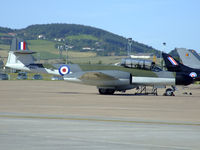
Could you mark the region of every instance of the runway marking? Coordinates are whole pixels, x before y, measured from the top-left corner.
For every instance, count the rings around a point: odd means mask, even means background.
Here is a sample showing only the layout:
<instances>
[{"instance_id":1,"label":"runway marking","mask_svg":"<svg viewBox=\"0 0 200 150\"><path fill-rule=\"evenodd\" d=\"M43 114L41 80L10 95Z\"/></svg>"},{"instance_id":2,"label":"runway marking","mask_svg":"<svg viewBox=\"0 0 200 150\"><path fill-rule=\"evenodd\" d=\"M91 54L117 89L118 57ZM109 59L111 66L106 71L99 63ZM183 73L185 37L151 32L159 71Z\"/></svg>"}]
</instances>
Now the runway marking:
<instances>
[{"instance_id":1,"label":"runway marking","mask_svg":"<svg viewBox=\"0 0 200 150\"><path fill-rule=\"evenodd\" d=\"M172 125L183 125L196 126L200 126L200 123L188 123L174 122L170 122L148 121L139 121L129 120L125 120L109 119L111 120L107 119L102 119L86 118L77 118L63 117L43 116L21 116L15 115L17 116L13 115L0 115L0 118L14 118L31 119L39 119L56 120L67 120L88 121L105 122L114 122L125 123L129 123L146 124L155 124Z\"/></svg>"}]
</instances>

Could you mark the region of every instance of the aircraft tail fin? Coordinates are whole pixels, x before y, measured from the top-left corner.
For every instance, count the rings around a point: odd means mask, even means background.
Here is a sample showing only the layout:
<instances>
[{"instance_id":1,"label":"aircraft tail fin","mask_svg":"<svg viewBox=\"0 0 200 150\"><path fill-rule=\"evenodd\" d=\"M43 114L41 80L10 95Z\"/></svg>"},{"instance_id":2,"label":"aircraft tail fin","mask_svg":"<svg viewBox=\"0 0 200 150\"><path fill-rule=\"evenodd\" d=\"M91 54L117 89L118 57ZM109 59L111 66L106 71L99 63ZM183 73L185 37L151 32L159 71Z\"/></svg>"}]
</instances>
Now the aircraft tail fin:
<instances>
[{"instance_id":1,"label":"aircraft tail fin","mask_svg":"<svg viewBox=\"0 0 200 150\"><path fill-rule=\"evenodd\" d=\"M165 67L166 67L168 71L178 72L182 71L186 71L186 70L190 69L190 68L182 64L177 60L170 55L163 52L162 55L163 58L165 63Z\"/></svg>"},{"instance_id":2,"label":"aircraft tail fin","mask_svg":"<svg viewBox=\"0 0 200 150\"><path fill-rule=\"evenodd\" d=\"M183 48L177 48L177 51L184 65L185 65L192 68L200 69L200 57L195 50L190 50Z\"/></svg>"},{"instance_id":3,"label":"aircraft tail fin","mask_svg":"<svg viewBox=\"0 0 200 150\"><path fill-rule=\"evenodd\" d=\"M27 46L26 42L22 39L20 38L14 38L12 39L11 50L10 48L11 51L24 50L28 49Z\"/></svg>"},{"instance_id":4,"label":"aircraft tail fin","mask_svg":"<svg viewBox=\"0 0 200 150\"><path fill-rule=\"evenodd\" d=\"M23 71L23 67L30 64L34 63L34 59L32 55L32 54L36 53L35 52L28 50L28 46L26 42L26 41L22 40L24 39L18 38L14 38L12 41L11 47L8 55L8 59L6 64L6 68L7 67L14 69L22 69Z\"/></svg>"}]
</instances>

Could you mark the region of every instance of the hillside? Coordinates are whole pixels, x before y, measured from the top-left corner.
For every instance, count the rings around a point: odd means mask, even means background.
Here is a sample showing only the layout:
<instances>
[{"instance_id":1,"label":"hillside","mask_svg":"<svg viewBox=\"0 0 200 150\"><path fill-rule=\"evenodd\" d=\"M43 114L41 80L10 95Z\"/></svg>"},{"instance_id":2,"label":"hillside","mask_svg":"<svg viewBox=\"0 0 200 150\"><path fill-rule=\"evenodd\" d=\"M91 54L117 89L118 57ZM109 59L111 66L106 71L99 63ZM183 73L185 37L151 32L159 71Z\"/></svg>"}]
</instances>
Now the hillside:
<instances>
[{"instance_id":1,"label":"hillside","mask_svg":"<svg viewBox=\"0 0 200 150\"><path fill-rule=\"evenodd\" d=\"M56 49L58 48L62 50L68 49L74 51L91 51L95 53L100 56L115 55L117 56L122 55L126 55L127 43L127 39L123 37L109 32L104 30L88 26L73 24L45 24L43 25L33 25L26 27L28 28L20 29L16 30L7 28L0 27L0 44L4 44L8 45L10 43L13 36L18 36L23 38L26 40L44 40L53 42ZM151 52L158 53L152 47L133 41L132 48L132 52L137 53L153 53Z\"/></svg>"}]
</instances>

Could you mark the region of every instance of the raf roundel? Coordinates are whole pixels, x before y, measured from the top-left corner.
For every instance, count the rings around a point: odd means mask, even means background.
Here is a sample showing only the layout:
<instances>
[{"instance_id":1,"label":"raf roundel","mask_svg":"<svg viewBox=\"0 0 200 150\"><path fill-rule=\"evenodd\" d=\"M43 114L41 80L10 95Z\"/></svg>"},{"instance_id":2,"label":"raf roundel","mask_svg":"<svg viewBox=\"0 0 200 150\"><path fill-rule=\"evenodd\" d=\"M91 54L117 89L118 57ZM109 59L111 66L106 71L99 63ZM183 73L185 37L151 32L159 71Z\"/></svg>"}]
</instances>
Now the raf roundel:
<instances>
[{"instance_id":1,"label":"raf roundel","mask_svg":"<svg viewBox=\"0 0 200 150\"><path fill-rule=\"evenodd\" d=\"M61 65L63 66L60 66L59 71L60 75L64 76L65 75L70 73L70 69L69 66L65 65Z\"/></svg>"},{"instance_id":2,"label":"raf roundel","mask_svg":"<svg viewBox=\"0 0 200 150\"><path fill-rule=\"evenodd\" d=\"M195 78L197 77L197 74L195 72L191 72L190 75L190 77Z\"/></svg>"}]
</instances>

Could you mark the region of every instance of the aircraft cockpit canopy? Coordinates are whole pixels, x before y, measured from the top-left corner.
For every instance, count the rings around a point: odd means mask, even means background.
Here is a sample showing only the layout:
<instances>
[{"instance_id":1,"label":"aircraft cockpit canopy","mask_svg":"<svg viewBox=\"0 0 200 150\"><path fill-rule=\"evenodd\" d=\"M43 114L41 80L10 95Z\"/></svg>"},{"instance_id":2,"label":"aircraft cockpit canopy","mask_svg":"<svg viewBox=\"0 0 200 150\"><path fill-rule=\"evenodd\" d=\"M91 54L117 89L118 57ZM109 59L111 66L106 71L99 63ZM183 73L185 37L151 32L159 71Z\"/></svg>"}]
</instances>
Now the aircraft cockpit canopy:
<instances>
[{"instance_id":1,"label":"aircraft cockpit canopy","mask_svg":"<svg viewBox=\"0 0 200 150\"><path fill-rule=\"evenodd\" d=\"M127 68L136 68L141 69L150 70L158 72L158 71L162 71L162 69L155 64L156 63L150 60L143 59L127 58L123 58L121 61L121 66L123 66Z\"/></svg>"}]
</instances>

